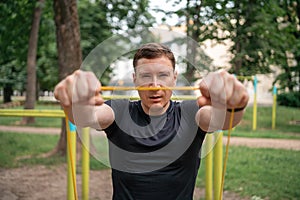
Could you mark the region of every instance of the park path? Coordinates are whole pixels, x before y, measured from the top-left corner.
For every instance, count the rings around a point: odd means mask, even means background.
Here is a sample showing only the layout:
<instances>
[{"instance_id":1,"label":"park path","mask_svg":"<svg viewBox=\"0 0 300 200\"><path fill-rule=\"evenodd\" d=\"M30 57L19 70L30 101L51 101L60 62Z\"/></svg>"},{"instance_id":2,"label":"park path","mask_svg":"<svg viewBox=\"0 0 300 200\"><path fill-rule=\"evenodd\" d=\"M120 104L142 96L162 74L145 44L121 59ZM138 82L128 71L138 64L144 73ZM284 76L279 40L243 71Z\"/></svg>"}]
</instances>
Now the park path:
<instances>
[{"instance_id":1,"label":"park path","mask_svg":"<svg viewBox=\"0 0 300 200\"><path fill-rule=\"evenodd\" d=\"M300 140L287 139L283 139L261 138L255 138L235 137L231 137L230 140L230 145L235 146L244 146L258 148L266 148L287 149L300 151ZM46 128L32 127L10 126L4 126L0 125L0 131L5 132L14 132L38 134L59 134L60 132L60 128ZM225 144L227 141L227 137L223 136L223 143ZM98 134L100 133L96 131L92 131L92 134Z\"/></svg>"}]
</instances>

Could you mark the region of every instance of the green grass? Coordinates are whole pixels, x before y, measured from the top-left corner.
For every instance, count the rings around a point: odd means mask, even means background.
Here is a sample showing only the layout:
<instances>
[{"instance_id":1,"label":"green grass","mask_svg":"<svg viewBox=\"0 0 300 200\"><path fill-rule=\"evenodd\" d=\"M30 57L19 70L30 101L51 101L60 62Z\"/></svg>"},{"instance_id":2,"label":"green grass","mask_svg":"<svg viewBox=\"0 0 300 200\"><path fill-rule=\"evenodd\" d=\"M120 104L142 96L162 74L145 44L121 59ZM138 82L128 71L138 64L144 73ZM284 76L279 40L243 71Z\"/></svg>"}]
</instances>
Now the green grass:
<instances>
[{"instance_id":1,"label":"green grass","mask_svg":"<svg viewBox=\"0 0 300 200\"><path fill-rule=\"evenodd\" d=\"M54 157L45 159L43 158L39 158L40 155L49 151L54 148L58 140L59 136L57 135L44 135L30 134L10 133L6 133L0 132L0 168L7 168L18 167L22 166L26 164L41 164L50 165L60 163L66 159L59 157ZM25 159L16 159L25 156L31 156L31 158Z\"/></svg>"},{"instance_id":2,"label":"green grass","mask_svg":"<svg viewBox=\"0 0 300 200\"><path fill-rule=\"evenodd\" d=\"M291 121L296 120L300 120L300 109L281 106L277 107L277 113L276 126L275 130L272 130L272 107L257 107L257 130L253 131L252 129L253 111L253 107L247 107L245 114L240 124L236 127L232 133L232 136L248 137L267 138L277 138L296 139L300 139L300 124L290 124Z\"/></svg>"},{"instance_id":3,"label":"green grass","mask_svg":"<svg viewBox=\"0 0 300 200\"><path fill-rule=\"evenodd\" d=\"M48 158L40 158L41 154L48 152L54 148L60 136L56 135L46 135L18 133L14 133L12 132L8 133L0 132L0 168L12 168L27 165L41 164L44 165L53 165L61 163L66 163L66 159L60 156L56 156ZM96 170L107 169L108 167L99 161L99 157L95 156L96 157L90 156L90 168ZM95 145L104 148L106 144L99 145L99 140ZM97 149L97 151L103 152L105 149ZM23 159L18 159L18 158L26 157ZM78 168L80 169L80 164ZM107 163L107 161L104 162Z\"/></svg>"},{"instance_id":4,"label":"green grass","mask_svg":"<svg viewBox=\"0 0 300 200\"><path fill-rule=\"evenodd\" d=\"M300 156L300 151L256 148L236 147L231 146L229 152L229 157L228 159L226 173L224 189L238 193L243 196L254 197L253 196L277 200L282 199L297 199L300 195L300 187L299 189L300 181L300 169L299 171L300 164L299 160ZM197 181L197 185L204 188L205 160L203 160L199 173Z\"/></svg>"},{"instance_id":5,"label":"green grass","mask_svg":"<svg viewBox=\"0 0 300 200\"><path fill-rule=\"evenodd\" d=\"M100 136L93 136L91 139L92 142L94 146L95 151L94 153L90 153L92 154L90 164L90 168L94 170L105 169L106 167L106 169L110 166L109 162L108 145L108 139L104 137Z\"/></svg>"},{"instance_id":6,"label":"green grass","mask_svg":"<svg viewBox=\"0 0 300 200\"><path fill-rule=\"evenodd\" d=\"M277 130L261 130L251 131L253 130L248 131L244 130L239 130L241 129L237 128L232 131L231 136L238 137L257 138L265 138L284 139L300 139L300 132L298 133L289 132L285 132ZM224 135L227 136L227 131L224 131Z\"/></svg>"},{"instance_id":7,"label":"green grass","mask_svg":"<svg viewBox=\"0 0 300 200\"><path fill-rule=\"evenodd\" d=\"M276 118L276 130L284 132L300 132L300 125L294 125L290 124L291 121L296 120L300 120L300 110L299 108L295 108L280 106L277 107ZM271 130L272 128L272 107L258 107L257 110L257 130ZM242 130L252 130L253 109L254 108L249 106L246 110L243 120L239 127Z\"/></svg>"}]
</instances>

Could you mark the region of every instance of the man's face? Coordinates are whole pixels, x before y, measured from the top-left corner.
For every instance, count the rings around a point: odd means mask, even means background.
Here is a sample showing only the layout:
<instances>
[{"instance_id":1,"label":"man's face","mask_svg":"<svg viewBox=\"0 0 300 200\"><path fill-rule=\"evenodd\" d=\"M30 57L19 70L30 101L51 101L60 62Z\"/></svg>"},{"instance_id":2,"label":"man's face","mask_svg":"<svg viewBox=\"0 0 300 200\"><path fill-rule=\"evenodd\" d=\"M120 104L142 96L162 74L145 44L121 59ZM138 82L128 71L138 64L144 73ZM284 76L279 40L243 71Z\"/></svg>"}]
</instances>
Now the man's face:
<instances>
[{"instance_id":1,"label":"man's face","mask_svg":"<svg viewBox=\"0 0 300 200\"><path fill-rule=\"evenodd\" d=\"M149 59L143 58L138 60L137 65L135 69L135 73L133 75L134 82L136 86L153 87L171 87L175 86L177 77L177 73L175 73L171 61L167 57L163 56L162 57L153 59ZM165 112L169 105L169 101L172 95L172 90L150 90L148 91L139 91L139 95L141 99L143 109L147 114L154 115L159 115Z\"/></svg>"}]
</instances>

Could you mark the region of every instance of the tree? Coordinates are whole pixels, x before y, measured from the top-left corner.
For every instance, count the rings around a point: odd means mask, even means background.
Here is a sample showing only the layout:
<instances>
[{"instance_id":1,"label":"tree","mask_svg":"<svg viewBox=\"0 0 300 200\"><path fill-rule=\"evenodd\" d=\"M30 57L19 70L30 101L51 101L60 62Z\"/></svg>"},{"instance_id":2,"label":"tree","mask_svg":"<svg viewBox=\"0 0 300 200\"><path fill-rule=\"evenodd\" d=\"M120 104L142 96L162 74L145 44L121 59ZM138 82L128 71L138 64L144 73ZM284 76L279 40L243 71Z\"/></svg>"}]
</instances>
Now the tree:
<instances>
[{"instance_id":1,"label":"tree","mask_svg":"<svg viewBox=\"0 0 300 200\"><path fill-rule=\"evenodd\" d=\"M80 24L81 40L81 45L83 54L83 58L86 59L93 49L97 47L100 43L112 36L112 32L113 28L107 19L107 15L108 9L103 1L94 1L94 2L87 0L81 0L78 5L78 11ZM97 70L87 69L85 65L81 67L85 70L91 70L100 78L101 76L101 82L104 86L109 83L111 73L113 69L109 68L104 72L97 74ZM91 65L99 66L104 64L100 55L99 60L92 61ZM109 46L111 47L106 47L107 52L110 52L105 55L110 55L115 51L114 46Z\"/></svg>"},{"instance_id":2,"label":"tree","mask_svg":"<svg viewBox=\"0 0 300 200\"><path fill-rule=\"evenodd\" d=\"M169 16L177 15L179 20L175 26L179 26L186 25L186 36L187 36L183 42L186 46L186 69L183 75L188 82L193 82L199 78L199 74L210 70L215 67L212 64L212 59L206 55L203 49L198 47L206 40L210 38L209 35L210 32L207 28L207 24L209 20L209 16L207 14L206 16L202 13L206 13L208 14L211 9L210 8L214 3L214 1L188 0L187 0L184 7L180 7L174 10L169 11L159 8L154 10L165 13L166 17ZM171 3L176 7L181 1L176 0Z\"/></svg>"},{"instance_id":3,"label":"tree","mask_svg":"<svg viewBox=\"0 0 300 200\"><path fill-rule=\"evenodd\" d=\"M148 0L134 0L123 2L116 0L109 1L103 0L96 0L94 1L84 0L79 3L79 12L81 35L81 41L84 58L84 62L82 66L85 70L90 70L94 72L104 86L105 85L109 84L113 75L112 63L117 59L122 59L129 55L116 55L127 50L133 50L134 42L131 37L139 35L143 42L147 40L143 34L144 30L151 26L155 19L147 12ZM99 49L95 48L101 43L102 44L106 42L110 43L105 46L105 48ZM111 41L115 39L115 43ZM98 55L93 55L94 53Z\"/></svg>"},{"instance_id":4,"label":"tree","mask_svg":"<svg viewBox=\"0 0 300 200\"><path fill-rule=\"evenodd\" d=\"M27 76L26 65L27 65L26 61L28 54L28 47L29 43L28 41L32 24L33 11L37 5L37 1L23 0L17 1L8 1L0 4L0 17L1 21L0 28L0 39L1 43L0 50L1 54L0 61L1 68L0 69L0 85L4 90L4 102L8 102L11 101L11 96L14 90L20 91L21 95L26 88L26 80ZM43 12L39 26L39 32L36 64L37 76L37 93L41 90L52 91L58 80L58 74L55 37L55 30L53 14L52 0L45 0L43 8Z\"/></svg>"},{"instance_id":5,"label":"tree","mask_svg":"<svg viewBox=\"0 0 300 200\"><path fill-rule=\"evenodd\" d=\"M187 41L187 45L186 52L188 61L186 64L186 71L184 75L189 82L194 82L198 78L195 72L201 72L205 70L209 70L212 60L206 55L202 49L197 48L197 46L204 42L207 37L205 34L205 31L202 31L204 26L206 26L205 17L203 17L202 12L207 9L208 3L205 1L198 0L194 1L187 0L185 11L186 21L186 31L188 40ZM178 10L177 13L181 13Z\"/></svg>"},{"instance_id":6,"label":"tree","mask_svg":"<svg viewBox=\"0 0 300 200\"><path fill-rule=\"evenodd\" d=\"M274 63L274 57L272 52L277 51L273 45L278 38L282 37L281 33L277 31L277 18L283 13L277 1L255 0L238 0L234 1L230 0L212 0L208 1L188 0L185 8L180 8L174 12L167 12L167 14L177 14L181 20L184 16L187 21L185 23L187 26L187 35L192 37L196 41L200 43L208 39L212 40L218 43L223 43L228 40L229 40L233 43L230 49L230 52L232 56L231 63L231 72L240 75L253 75L257 73L271 73L270 64ZM188 48L191 53L193 48ZM179 3L179 1L175 1L175 5ZM178 22L182 24L183 20Z\"/></svg>"},{"instance_id":7,"label":"tree","mask_svg":"<svg viewBox=\"0 0 300 200\"><path fill-rule=\"evenodd\" d=\"M56 44L55 26L54 19L53 5L53 1L47 0L44 7L40 25L39 36L39 49L37 53L37 91L53 91L54 87L58 82L59 78L58 77L58 60Z\"/></svg>"},{"instance_id":8,"label":"tree","mask_svg":"<svg viewBox=\"0 0 300 200\"><path fill-rule=\"evenodd\" d=\"M241 75L254 75L258 73L266 74L271 72L270 66L272 63L272 58L271 53L274 48L274 39L279 37L279 34L276 30L277 26L276 19L280 11L280 10L277 4L271 1L270 2L262 0L260 1L252 1L248 2L242 1L238 1L232 9L236 13L234 18L237 22L231 26L234 28L229 30L234 33L236 33L232 39L234 46L232 46L231 51L235 57L232 60L232 72Z\"/></svg>"},{"instance_id":9,"label":"tree","mask_svg":"<svg viewBox=\"0 0 300 200\"><path fill-rule=\"evenodd\" d=\"M279 90L285 91L292 92L300 91L300 55L299 51L300 45L300 21L300 2L296 0L294 1L287 1L281 1L279 4L283 11L281 15L278 18L278 25L277 32L281 33L282 37L278 39L282 41L275 44L280 51L275 51L273 56L278 58L276 65L277 64L281 70L281 72L276 78L273 84L277 83L280 85Z\"/></svg>"},{"instance_id":10,"label":"tree","mask_svg":"<svg viewBox=\"0 0 300 200\"><path fill-rule=\"evenodd\" d=\"M105 4L101 1L95 1L93 2L89 0L82 0L78 2L78 11L80 26L81 40L81 44L83 55L83 59L99 44L104 40L112 36L112 30L113 28L107 19L107 15L108 9Z\"/></svg>"},{"instance_id":11,"label":"tree","mask_svg":"<svg viewBox=\"0 0 300 200\"><path fill-rule=\"evenodd\" d=\"M102 0L102 1L107 9L107 18L108 20L111 24L113 28L114 33L117 33L119 31L126 31L129 29L134 29L138 26L144 27L148 27L152 25L155 21L153 17L148 11L147 9L149 5L149 0L130 0L126 1L118 0Z\"/></svg>"},{"instance_id":12,"label":"tree","mask_svg":"<svg viewBox=\"0 0 300 200\"><path fill-rule=\"evenodd\" d=\"M17 89L21 91L24 90L23 86L25 82L26 74L25 70L26 62L28 39L29 34L32 21L32 12L34 8L35 2L27 0L21 0L19 1L8 1L0 4L0 21L1 19L0 28L0 43L1 41L0 50L1 54L0 59L0 84L3 88L4 93L3 98L4 103L11 101L11 97L13 93L13 90Z\"/></svg>"},{"instance_id":13,"label":"tree","mask_svg":"<svg viewBox=\"0 0 300 200\"><path fill-rule=\"evenodd\" d=\"M34 109L35 105L36 95L37 97L36 90L36 58L37 54L38 38L39 26L42 12L42 8L44 4L44 0L38 0L37 3L36 8L35 6L34 11L32 23L30 34L28 50L27 61L27 77L26 92L25 109ZM27 124L32 123L35 121L33 117L24 117L22 121L23 124Z\"/></svg>"},{"instance_id":14,"label":"tree","mask_svg":"<svg viewBox=\"0 0 300 200\"><path fill-rule=\"evenodd\" d=\"M61 80L73 72L80 67L82 60L82 56L80 44L80 32L78 16L77 9L77 0L54 0L54 12L55 14L54 19L56 27L56 37L58 57L59 73L59 79ZM66 129L65 124L63 119L62 124L62 128L59 141L57 145L50 154L57 154L66 155Z\"/></svg>"}]
</instances>

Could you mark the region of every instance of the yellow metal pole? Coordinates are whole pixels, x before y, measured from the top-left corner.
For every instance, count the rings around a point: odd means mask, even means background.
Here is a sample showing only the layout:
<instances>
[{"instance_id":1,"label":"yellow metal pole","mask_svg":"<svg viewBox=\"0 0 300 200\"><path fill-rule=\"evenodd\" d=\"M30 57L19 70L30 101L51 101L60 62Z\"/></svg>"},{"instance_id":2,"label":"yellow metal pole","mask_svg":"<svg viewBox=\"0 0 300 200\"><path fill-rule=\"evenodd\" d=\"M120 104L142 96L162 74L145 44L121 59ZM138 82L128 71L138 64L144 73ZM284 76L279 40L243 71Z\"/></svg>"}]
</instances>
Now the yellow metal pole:
<instances>
[{"instance_id":1,"label":"yellow metal pole","mask_svg":"<svg viewBox=\"0 0 300 200\"><path fill-rule=\"evenodd\" d=\"M229 127L227 134L227 139L225 151L224 162L222 172L222 177L220 193L219 199L222 200L223 198L223 193L225 178L226 169L227 163L229 152L229 148L231 133L233 124L234 114L234 108L231 112L230 118Z\"/></svg>"},{"instance_id":2,"label":"yellow metal pole","mask_svg":"<svg viewBox=\"0 0 300 200\"><path fill-rule=\"evenodd\" d=\"M218 200L220 199L220 195L222 176L223 157L223 133L221 130L219 133L215 135L215 140L216 142L214 147L213 156L213 189L214 199Z\"/></svg>"},{"instance_id":3,"label":"yellow metal pole","mask_svg":"<svg viewBox=\"0 0 300 200\"><path fill-rule=\"evenodd\" d=\"M67 140L67 187L67 199L70 200L77 200L76 178L76 127L69 121L67 117L66 118Z\"/></svg>"},{"instance_id":4,"label":"yellow metal pole","mask_svg":"<svg viewBox=\"0 0 300 200\"><path fill-rule=\"evenodd\" d=\"M82 200L88 200L89 198L89 173L90 167L89 163L90 163L89 151L90 147L89 128L83 128L82 131L82 170Z\"/></svg>"},{"instance_id":5,"label":"yellow metal pole","mask_svg":"<svg viewBox=\"0 0 300 200\"><path fill-rule=\"evenodd\" d=\"M255 131L257 127L257 79L255 75L254 80L254 94L253 109L253 123L252 130L254 130Z\"/></svg>"},{"instance_id":6,"label":"yellow metal pole","mask_svg":"<svg viewBox=\"0 0 300 200\"><path fill-rule=\"evenodd\" d=\"M0 116L13 116L22 117L26 116L39 117L49 117L54 118L61 117L65 117L65 115L63 111L61 110L43 110L25 109L0 109Z\"/></svg>"},{"instance_id":7,"label":"yellow metal pole","mask_svg":"<svg viewBox=\"0 0 300 200\"><path fill-rule=\"evenodd\" d=\"M212 172L212 167L213 163L212 162L213 158L212 157L213 155L212 150L213 136L212 134L208 134L206 135L206 139L207 149L205 150L209 151L207 155L206 154L205 163L205 199L208 200L212 200L213 198L212 194L212 190L213 182L212 184L213 179Z\"/></svg>"}]
</instances>

